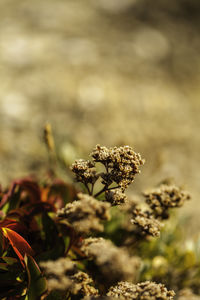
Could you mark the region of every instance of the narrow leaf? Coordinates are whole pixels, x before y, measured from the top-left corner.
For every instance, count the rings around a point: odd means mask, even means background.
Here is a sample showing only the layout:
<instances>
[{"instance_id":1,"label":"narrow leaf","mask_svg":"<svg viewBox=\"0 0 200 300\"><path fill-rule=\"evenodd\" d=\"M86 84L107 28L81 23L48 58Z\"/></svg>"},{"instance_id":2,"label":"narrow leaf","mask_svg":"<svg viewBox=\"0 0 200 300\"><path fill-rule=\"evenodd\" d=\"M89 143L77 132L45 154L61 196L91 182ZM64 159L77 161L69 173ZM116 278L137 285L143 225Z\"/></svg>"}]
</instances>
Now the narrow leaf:
<instances>
[{"instance_id":1,"label":"narrow leaf","mask_svg":"<svg viewBox=\"0 0 200 300\"><path fill-rule=\"evenodd\" d=\"M46 292L47 288L47 284L46 280L43 276L37 264L33 258L31 256L27 255L25 257L26 266L28 277L29 282L28 289L28 300L34 300L39 299L40 296Z\"/></svg>"},{"instance_id":2,"label":"narrow leaf","mask_svg":"<svg viewBox=\"0 0 200 300\"><path fill-rule=\"evenodd\" d=\"M24 266L24 258L25 254L33 255L34 253L34 252L26 240L20 235L14 231L8 228L2 228L4 234L8 239L13 249L19 258L23 266Z\"/></svg>"}]
</instances>

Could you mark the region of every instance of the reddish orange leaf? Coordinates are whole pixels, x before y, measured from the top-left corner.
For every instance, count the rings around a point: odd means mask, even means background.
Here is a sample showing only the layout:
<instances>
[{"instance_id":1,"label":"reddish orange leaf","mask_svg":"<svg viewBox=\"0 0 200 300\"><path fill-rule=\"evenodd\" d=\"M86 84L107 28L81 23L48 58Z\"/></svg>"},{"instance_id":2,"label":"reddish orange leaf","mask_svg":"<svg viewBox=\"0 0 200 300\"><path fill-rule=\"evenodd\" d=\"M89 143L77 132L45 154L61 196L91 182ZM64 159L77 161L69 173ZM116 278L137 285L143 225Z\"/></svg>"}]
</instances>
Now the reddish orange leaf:
<instances>
[{"instance_id":1,"label":"reddish orange leaf","mask_svg":"<svg viewBox=\"0 0 200 300\"><path fill-rule=\"evenodd\" d=\"M34 255L34 252L26 240L20 235L14 231L12 229L3 227L2 230L4 234L5 237L8 238L9 241L13 249L14 250L23 266L25 266L24 262L24 258L25 254Z\"/></svg>"},{"instance_id":2,"label":"reddish orange leaf","mask_svg":"<svg viewBox=\"0 0 200 300\"><path fill-rule=\"evenodd\" d=\"M6 227L6 228L15 229L18 224L16 220L7 218L5 219L4 220L0 222L0 226L1 228Z\"/></svg>"}]
</instances>

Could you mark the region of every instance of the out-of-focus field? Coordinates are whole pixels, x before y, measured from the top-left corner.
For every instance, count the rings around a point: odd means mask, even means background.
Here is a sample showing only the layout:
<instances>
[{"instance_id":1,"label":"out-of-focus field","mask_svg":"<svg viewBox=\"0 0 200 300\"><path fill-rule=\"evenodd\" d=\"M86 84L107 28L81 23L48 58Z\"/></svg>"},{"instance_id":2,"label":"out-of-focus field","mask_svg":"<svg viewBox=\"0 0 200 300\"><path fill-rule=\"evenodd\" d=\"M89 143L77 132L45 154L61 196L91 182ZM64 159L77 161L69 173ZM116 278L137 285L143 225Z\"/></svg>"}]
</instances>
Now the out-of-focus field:
<instances>
[{"instance_id":1,"label":"out-of-focus field","mask_svg":"<svg viewBox=\"0 0 200 300\"><path fill-rule=\"evenodd\" d=\"M17 0L0 0L0 177L0 181L4 185L14 178L32 173L40 174L47 160L46 153L42 140L42 128L48 120L52 125L59 153L68 165L75 158L85 157L97 143L109 146L128 144L132 146L147 159L141 175L136 180L133 186L136 192L155 185L165 178L173 177L178 184L183 184L193 194L193 201L187 204L185 210L192 212L196 221L200 210L199 198L200 186L199 166L200 140L199 130L200 126L200 39L199 35L200 23L200 1L97 0Z\"/></svg>"}]
</instances>

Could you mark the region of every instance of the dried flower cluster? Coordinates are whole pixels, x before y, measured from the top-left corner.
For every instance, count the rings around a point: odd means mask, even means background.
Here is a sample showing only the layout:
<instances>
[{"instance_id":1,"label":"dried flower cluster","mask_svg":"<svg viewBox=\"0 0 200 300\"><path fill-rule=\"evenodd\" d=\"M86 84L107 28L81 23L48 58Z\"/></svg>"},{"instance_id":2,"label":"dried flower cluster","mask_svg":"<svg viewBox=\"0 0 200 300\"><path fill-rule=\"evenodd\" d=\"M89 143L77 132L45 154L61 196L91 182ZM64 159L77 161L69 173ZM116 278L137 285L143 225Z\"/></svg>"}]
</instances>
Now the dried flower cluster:
<instances>
[{"instance_id":1,"label":"dried flower cluster","mask_svg":"<svg viewBox=\"0 0 200 300\"><path fill-rule=\"evenodd\" d=\"M131 147L127 146L120 147L108 148L104 146L97 145L91 153L92 161L80 159L75 161L71 168L71 169L75 175L78 182L82 182L85 186L89 194L93 196L94 186L99 178L101 179L101 183L103 187L100 191L95 194L95 197L99 196L101 193L105 192L106 200L113 205L120 205L126 201L126 197L124 193L125 189L133 182L136 174L140 173L140 166L144 165L144 161L141 157L139 153L135 153ZM96 167L96 163L101 163L104 170L101 172L97 173ZM114 189L118 189L115 192Z\"/></svg>"},{"instance_id":2,"label":"dried flower cluster","mask_svg":"<svg viewBox=\"0 0 200 300\"><path fill-rule=\"evenodd\" d=\"M106 201L110 202L112 206L119 205L126 203L127 199L127 197L125 193L119 188L114 190L109 190L105 192L105 195Z\"/></svg>"},{"instance_id":3,"label":"dried flower cluster","mask_svg":"<svg viewBox=\"0 0 200 300\"><path fill-rule=\"evenodd\" d=\"M106 281L106 284L110 285L122 280L135 280L136 276L137 276L140 265L140 258L133 256L131 257L125 249L119 248L114 245L110 240L106 240L102 238L89 238L85 239L81 249L85 254L94 261L98 268L104 281Z\"/></svg>"},{"instance_id":4,"label":"dried flower cluster","mask_svg":"<svg viewBox=\"0 0 200 300\"><path fill-rule=\"evenodd\" d=\"M110 148L104 147L97 145L93 151L92 151L91 155L94 161L102 163L105 167L107 172L102 174L101 176L103 180L103 184L108 186L114 182L115 183L120 186L123 190L126 189L129 184L133 182L136 174L140 173L140 166L144 164L144 160L141 157L139 153L135 153L131 147L127 146Z\"/></svg>"},{"instance_id":5,"label":"dried flower cluster","mask_svg":"<svg viewBox=\"0 0 200 300\"><path fill-rule=\"evenodd\" d=\"M44 271L48 283L48 287L49 291L53 290L57 290L69 292L72 294L79 294L87 296L93 295L98 296L98 291L92 286L93 280L89 277L87 273L82 272L78 270L75 264L70 260L66 258L60 258L55 261L51 261L41 262L40 265Z\"/></svg>"},{"instance_id":6,"label":"dried flower cluster","mask_svg":"<svg viewBox=\"0 0 200 300\"><path fill-rule=\"evenodd\" d=\"M182 190L178 187L173 185L166 185L162 184L159 188L152 189L151 191L143 193L146 199L146 202L152 210L153 214L157 217L162 218L160 219L165 219L169 217L169 211L168 213L169 208L180 207L184 204L185 201L190 199L190 196L188 192Z\"/></svg>"},{"instance_id":7,"label":"dried flower cluster","mask_svg":"<svg viewBox=\"0 0 200 300\"><path fill-rule=\"evenodd\" d=\"M161 225L161 223L157 220L154 218L152 213L148 211L143 211L138 207L133 210L132 215L131 223L138 226L143 234L150 235L156 237L160 235Z\"/></svg>"},{"instance_id":8,"label":"dried flower cluster","mask_svg":"<svg viewBox=\"0 0 200 300\"><path fill-rule=\"evenodd\" d=\"M82 299L84 300L116 300L116 298L109 296L96 296L98 297L94 296L87 296ZM119 298L118 298L119 300L121 299Z\"/></svg>"},{"instance_id":9,"label":"dried flower cluster","mask_svg":"<svg viewBox=\"0 0 200 300\"><path fill-rule=\"evenodd\" d=\"M176 294L172 291L168 291L164 285L155 283L153 282L147 281L141 283L135 284L128 282L120 282L115 286L110 288L108 293L106 294L109 296L123 300L130 300L134 299L139 300L172 300Z\"/></svg>"},{"instance_id":10,"label":"dried flower cluster","mask_svg":"<svg viewBox=\"0 0 200 300\"><path fill-rule=\"evenodd\" d=\"M89 183L94 184L98 178L98 176L97 176L94 163L88 160L79 159L81 160L76 160L74 164L72 164L71 170L73 171L76 176L76 180L79 182L81 182L87 185Z\"/></svg>"},{"instance_id":11,"label":"dried flower cluster","mask_svg":"<svg viewBox=\"0 0 200 300\"><path fill-rule=\"evenodd\" d=\"M86 234L92 231L103 231L103 225L99 222L110 219L109 213L110 203L106 202L102 202L97 200L90 196L85 194L79 193L78 196L79 200L73 202L68 204L57 212L57 216L62 218L66 220L78 233Z\"/></svg>"},{"instance_id":12,"label":"dried flower cluster","mask_svg":"<svg viewBox=\"0 0 200 300\"><path fill-rule=\"evenodd\" d=\"M29 298L33 299L108 300L120 299L125 300L172 300L175 293L167 289L164 285L153 282L158 280L162 281L166 273L166 286L185 287L180 280L188 284L191 275L188 271L188 253L180 255L170 249L165 243L167 239L160 239L159 243L146 237L151 236L155 237L159 236L161 225L160 221L168 217L170 208L182 206L184 202L190 198L189 194L174 186L164 185L145 194L146 200L145 205L139 205L135 198L129 200L124 192L140 171L140 167L144 162L139 154L134 152L132 148L128 146L108 148L97 145L91 154L92 160L79 160L74 163L71 168L78 181L84 184L88 194L78 193L75 186L56 179L42 186L33 180L27 179L15 181L7 191L0 190L1 205L0 240L1 255L0 266L0 299L14 299ZM46 131L46 142L53 161L55 153L50 130L47 126ZM186 261L186 270L173 268L167 257L171 255L173 263L177 258L182 262ZM178 295L178 300L189 299L199 299L189 290L182 290ZM195 277L195 285L190 286L198 293L198 282ZM199 264L192 264L196 276ZM143 265L140 256L145 258ZM148 279L152 281L139 282ZM180 279L175 278L180 274ZM42 270L38 269L38 263ZM33 256L37 258L36 262Z\"/></svg>"},{"instance_id":13,"label":"dried flower cluster","mask_svg":"<svg viewBox=\"0 0 200 300\"><path fill-rule=\"evenodd\" d=\"M181 290L178 295L178 300L199 300L200 298L199 296L194 294L190 289L186 288L182 290Z\"/></svg>"}]
</instances>

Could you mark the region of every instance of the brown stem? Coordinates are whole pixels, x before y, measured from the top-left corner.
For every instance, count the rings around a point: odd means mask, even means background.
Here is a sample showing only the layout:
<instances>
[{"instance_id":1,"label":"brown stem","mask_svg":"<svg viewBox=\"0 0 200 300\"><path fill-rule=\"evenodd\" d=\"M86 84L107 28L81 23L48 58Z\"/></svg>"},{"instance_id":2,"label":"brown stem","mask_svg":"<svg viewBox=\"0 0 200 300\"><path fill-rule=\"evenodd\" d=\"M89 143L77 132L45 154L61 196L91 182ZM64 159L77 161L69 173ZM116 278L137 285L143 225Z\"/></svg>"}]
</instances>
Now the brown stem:
<instances>
[{"instance_id":1,"label":"brown stem","mask_svg":"<svg viewBox=\"0 0 200 300\"><path fill-rule=\"evenodd\" d=\"M102 189L94 195L94 198L98 197L100 194L107 190L107 187L105 185L103 189Z\"/></svg>"},{"instance_id":2,"label":"brown stem","mask_svg":"<svg viewBox=\"0 0 200 300\"><path fill-rule=\"evenodd\" d=\"M94 195L95 198L99 196L99 195L105 191L107 191L115 189L120 188L120 186L111 187L109 188L106 186L104 186L104 188Z\"/></svg>"}]
</instances>

